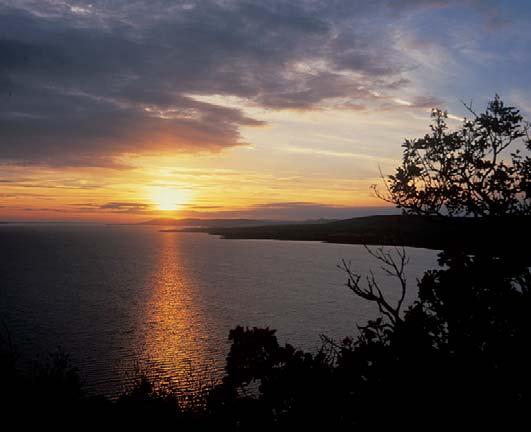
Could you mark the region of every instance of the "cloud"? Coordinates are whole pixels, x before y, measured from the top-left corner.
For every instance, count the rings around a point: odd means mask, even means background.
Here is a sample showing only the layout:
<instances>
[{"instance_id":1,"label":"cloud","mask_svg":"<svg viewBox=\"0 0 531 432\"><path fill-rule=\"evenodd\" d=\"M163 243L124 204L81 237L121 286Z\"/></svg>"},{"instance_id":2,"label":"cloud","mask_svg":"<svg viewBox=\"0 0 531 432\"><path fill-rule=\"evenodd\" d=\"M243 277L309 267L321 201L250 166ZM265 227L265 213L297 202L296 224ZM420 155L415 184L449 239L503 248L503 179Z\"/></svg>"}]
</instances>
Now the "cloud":
<instances>
[{"instance_id":1,"label":"cloud","mask_svg":"<svg viewBox=\"0 0 531 432\"><path fill-rule=\"evenodd\" d=\"M270 203L259 204L245 208L234 210L202 211L192 208L183 210L183 216L187 217L210 218L244 218L259 219L287 220L330 219L342 219L380 214L395 214L399 211L393 207L362 207L331 205L309 202L274 202Z\"/></svg>"},{"instance_id":2,"label":"cloud","mask_svg":"<svg viewBox=\"0 0 531 432\"><path fill-rule=\"evenodd\" d=\"M48 0L0 0L0 129L2 133L0 160L26 164L121 167L116 161L116 156L133 153L215 151L241 144L240 127L263 125L260 119L250 118L241 109L225 107L191 98L186 94L236 96L260 107L305 110L318 108L323 101L341 97L344 108L361 108L374 101L375 91L391 91L408 84L403 75L406 66L393 44L392 33L382 24L393 19L394 2L312 1L287 2L278 0L259 2L229 0L225 1L148 1L104 0L60 2ZM421 7L417 2L401 2L400 11Z\"/></svg>"},{"instance_id":3,"label":"cloud","mask_svg":"<svg viewBox=\"0 0 531 432\"><path fill-rule=\"evenodd\" d=\"M69 212L63 209L51 208L42 208L29 207L20 209L19 210L26 212L44 212L63 213L67 213Z\"/></svg>"},{"instance_id":4,"label":"cloud","mask_svg":"<svg viewBox=\"0 0 531 432\"><path fill-rule=\"evenodd\" d=\"M397 162L394 159L371 155L369 154L357 153L341 151L337 151L321 148L313 148L299 147L287 146L277 149L279 150L292 153L311 155L318 157L334 157L343 159L348 158L352 158L358 160L367 161L388 162L393 163Z\"/></svg>"},{"instance_id":5,"label":"cloud","mask_svg":"<svg viewBox=\"0 0 531 432\"><path fill-rule=\"evenodd\" d=\"M151 205L146 203L138 202L109 202L99 206L98 210L102 210L113 211L123 213L143 213L148 211L151 209ZM88 206L89 210L93 206Z\"/></svg>"}]
</instances>

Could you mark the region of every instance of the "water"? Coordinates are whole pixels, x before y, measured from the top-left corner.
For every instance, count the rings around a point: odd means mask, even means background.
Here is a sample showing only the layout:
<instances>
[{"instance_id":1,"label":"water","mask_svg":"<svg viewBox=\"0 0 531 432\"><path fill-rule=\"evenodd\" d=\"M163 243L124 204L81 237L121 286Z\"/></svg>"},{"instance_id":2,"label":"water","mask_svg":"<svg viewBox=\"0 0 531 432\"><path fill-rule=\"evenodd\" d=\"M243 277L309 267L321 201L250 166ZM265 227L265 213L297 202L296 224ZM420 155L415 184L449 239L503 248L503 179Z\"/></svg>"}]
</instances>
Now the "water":
<instances>
[{"instance_id":1,"label":"water","mask_svg":"<svg viewBox=\"0 0 531 432\"><path fill-rule=\"evenodd\" d=\"M44 359L46 354L60 347L71 356L91 392L109 395L118 395L135 369L150 366L161 382L179 382L191 376L197 380L220 379L229 347L227 332L236 325L265 326L276 329L279 340L307 350L316 350L320 343L320 334L339 339L356 333L356 325L376 316L375 307L354 296L344 285L345 276L336 266L342 258L351 260L353 268L363 273L373 269L390 297L396 296L397 285L377 269L378 265L361 246L261 240L226 240L200 233L160 233L158 227L123 226L8 225L0 227L0 316L24 359ZM416 295L415 279L427 269L435 267L436 252L422 249L406 249L410 260L407 272L410 283L409 302Z\"/></svg>"}]
</instances>

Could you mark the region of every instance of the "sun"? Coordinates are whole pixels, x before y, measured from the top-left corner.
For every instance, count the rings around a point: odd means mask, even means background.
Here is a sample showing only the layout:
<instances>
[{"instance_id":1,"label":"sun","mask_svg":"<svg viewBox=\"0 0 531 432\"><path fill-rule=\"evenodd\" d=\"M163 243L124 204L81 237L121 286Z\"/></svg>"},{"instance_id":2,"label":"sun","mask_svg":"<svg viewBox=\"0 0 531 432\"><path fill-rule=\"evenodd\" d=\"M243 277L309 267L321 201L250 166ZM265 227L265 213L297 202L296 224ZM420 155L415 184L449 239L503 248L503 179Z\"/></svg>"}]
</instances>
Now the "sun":
<instances>
[{"instance_id":1,"label":"sun","mask_svg":"<svg viewBox=\"0 0 531 432\"><path fill-rule=\"evenodd\" d=\"M173 188L161 187L151 189L150 194L151 199L155 204L159 211L174 211L179 209L185 205L190 201L190 192L185 190Z\"/></svg>"}]
</instances>

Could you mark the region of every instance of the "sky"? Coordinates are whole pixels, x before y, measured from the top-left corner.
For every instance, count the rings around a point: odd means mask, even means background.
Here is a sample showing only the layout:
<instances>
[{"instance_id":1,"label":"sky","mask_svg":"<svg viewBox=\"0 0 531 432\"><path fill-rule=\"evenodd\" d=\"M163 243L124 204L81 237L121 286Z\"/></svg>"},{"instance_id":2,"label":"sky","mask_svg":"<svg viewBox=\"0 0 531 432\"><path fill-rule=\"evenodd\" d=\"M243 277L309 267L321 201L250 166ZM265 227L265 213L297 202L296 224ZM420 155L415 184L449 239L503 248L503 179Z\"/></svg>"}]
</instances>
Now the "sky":
<instances>
[{"instance_id":1,"label":"sky","mask_svg":"<svg viewBox=\"0 0 531 432\"><path fill-rule=\"evenodd\" d=\"M339 218L394 211L373 195L370 185L381 183L380 173L390 175L400 162L403 139L423 136L429 129L431 107L448 109L450 127L457 127L466 113L463 100L481 110L496 93L531 119L531 25L531 1L319 0L209 0L101 0L83 1L35 0L0 0L0 220L132 222L161 217L302 219Z\"/></svg>"}]
</instances>

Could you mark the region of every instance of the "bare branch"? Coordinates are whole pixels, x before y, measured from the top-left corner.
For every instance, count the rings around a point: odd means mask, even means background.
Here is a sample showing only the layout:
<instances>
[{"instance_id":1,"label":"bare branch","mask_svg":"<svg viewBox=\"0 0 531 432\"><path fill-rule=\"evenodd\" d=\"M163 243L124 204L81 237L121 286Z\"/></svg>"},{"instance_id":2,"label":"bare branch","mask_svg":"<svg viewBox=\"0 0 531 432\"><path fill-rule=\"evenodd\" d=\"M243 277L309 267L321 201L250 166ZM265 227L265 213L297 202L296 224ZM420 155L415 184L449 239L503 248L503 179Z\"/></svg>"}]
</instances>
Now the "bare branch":
<instances>
[{"instance_id":1,"label":"bare branch","mask_svg":"<svg viewBox=\"0 0 531 432\"><path fill-rule=\"evenodd\" d=\"M346 285L353 293L359 297L376 304L381 316L386 318L390 325L393 327L402 322L401 311L407 290L407 282L405 274L405 268L409 261L406 254L404 247L398 248L393 248L397 256L396 259L391 252L386 251L384 247L380 247L372 249L366 246L364 246L370 256L374 258L382 264L380 268L386 274L390 276L395 277L399 280L401 290L397 304L393 306L386 298L380 287L372 270L363 280L361 275L352 271L351 264L343 259L338 267L347 274L347 280Z\"/></svg>"}]
</instances>

